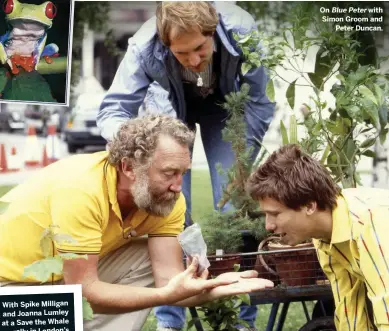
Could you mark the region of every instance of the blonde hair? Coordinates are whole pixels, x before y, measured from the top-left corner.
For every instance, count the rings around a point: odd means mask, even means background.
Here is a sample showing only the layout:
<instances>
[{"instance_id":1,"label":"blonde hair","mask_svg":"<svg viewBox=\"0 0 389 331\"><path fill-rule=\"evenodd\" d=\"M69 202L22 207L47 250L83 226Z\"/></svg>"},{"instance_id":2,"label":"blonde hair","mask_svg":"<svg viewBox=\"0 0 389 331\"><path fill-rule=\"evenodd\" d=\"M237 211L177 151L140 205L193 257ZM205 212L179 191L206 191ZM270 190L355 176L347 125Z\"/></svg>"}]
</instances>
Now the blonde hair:
<instances>
[{"instance_id":1,"label":"blonde hair","mask_svg":"<svg viewBox=\"0 0 389 331\"><path fill-rule=\"evenodd\" d=\"M193 131L190 130L184 123L177 119L168 116L156 115L150 115L131 119L122 124L117 134L114 138L108 145L108 160L111 165L120 165L121 161L125 157L133 161L136 166L147 166L156 149L159 137L162 135L166 135L172 138L179 143L189 147L193 144L195 136Z\"/></svg>"},{"instance_id":2,"label":"blonde hair","mask_svg":"<svg viewBox=\"0 0 389 331\"><path fill-rule=\"evenodd\" d=\"M210 36L216 31L216 27L219 21L217 12L216 11L212 4L207 1L162 1L158 4L156 13L157 21L157 32L164 45L170 46L170 38L175 38L184 33L193 30L197 25L204 36ZM173 36L171 34L173 27L175 32Z\"/></svg>"}]
</instances>

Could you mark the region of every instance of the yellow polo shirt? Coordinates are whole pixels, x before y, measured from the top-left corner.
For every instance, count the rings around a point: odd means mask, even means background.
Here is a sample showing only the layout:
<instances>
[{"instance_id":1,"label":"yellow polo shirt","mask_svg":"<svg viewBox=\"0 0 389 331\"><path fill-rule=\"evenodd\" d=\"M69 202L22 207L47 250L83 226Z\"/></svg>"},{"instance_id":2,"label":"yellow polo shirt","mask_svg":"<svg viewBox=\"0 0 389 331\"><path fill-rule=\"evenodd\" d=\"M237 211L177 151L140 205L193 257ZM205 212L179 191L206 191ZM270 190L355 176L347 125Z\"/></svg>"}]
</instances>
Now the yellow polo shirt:
<instances>
[{"instance_id":1,"label":"yellow polo shirt","mask_svg":"<svg viewBox=\"0 0 389 331\"><path fill-rule=\"evenodd\" d=\"M101 257L127 243L135 236L175 236L183 230L184 218L186 208L184 196L181 194L171 214L166 217L159 217L148 214L145 210L140 209L131 214L123 221L116 195L117 175L116 168L107 163L107 152L100 152L92 154L76 155L59 161L45 168L24 183L16 187L0 199L2 201L10 203L6 212L0 216L0 280L8 280L32 282L37 282L34 278L22 279L24 268L36 261L44 258L40 245L40 240L44 230L52 225L56 233L70 235L77 243L64 242L52 245L52 256L61 252L70 252L84 254L97 254ZM54 280L62 279L62 275L56 275Z\"/></svg>"},{"instance_id":2,"label":"yellow polo shirt","mask_svg":"<svg viewBox=\"0 0 389 331\"><path fill-rule=\"evenodd\" d=\"M374 317L374 323L379 330L389 330L389 190L367 188L343 189L342 194L338 199L338 206L333 212L333 228L331 242L323 240L313 240L318 252L319 261L331 284L336 306L335 319L337 330L372 330L372 323L369 319L365 302L366 291L373 305Z\"/></svg>"}]
</instances>

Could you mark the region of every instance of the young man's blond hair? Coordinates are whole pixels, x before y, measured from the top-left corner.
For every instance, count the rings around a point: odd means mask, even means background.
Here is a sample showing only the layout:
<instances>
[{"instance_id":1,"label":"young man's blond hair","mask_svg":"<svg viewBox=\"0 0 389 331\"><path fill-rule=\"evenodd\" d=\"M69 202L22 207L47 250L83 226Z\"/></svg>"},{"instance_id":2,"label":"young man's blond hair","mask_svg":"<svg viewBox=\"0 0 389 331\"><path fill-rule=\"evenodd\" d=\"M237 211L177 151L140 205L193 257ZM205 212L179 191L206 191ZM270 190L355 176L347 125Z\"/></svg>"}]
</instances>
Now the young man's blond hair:
<instances>
[{"instance_id":1,"label":"young man's blond hair","mask_svg":"<svg viewBox=\"0 0 389 331\"><path fill-rule=\"evenodd\" d=\"M210 2L202 1L163 1L158 4L156 13L157 21L157 31L160 38L165 46L170 46L170 41L178 37L183 33L193 30L193 28L198 27L204 36L211 36L215 31L219 21L217 13L215 9Z\"/></svg>"}]
</instances>

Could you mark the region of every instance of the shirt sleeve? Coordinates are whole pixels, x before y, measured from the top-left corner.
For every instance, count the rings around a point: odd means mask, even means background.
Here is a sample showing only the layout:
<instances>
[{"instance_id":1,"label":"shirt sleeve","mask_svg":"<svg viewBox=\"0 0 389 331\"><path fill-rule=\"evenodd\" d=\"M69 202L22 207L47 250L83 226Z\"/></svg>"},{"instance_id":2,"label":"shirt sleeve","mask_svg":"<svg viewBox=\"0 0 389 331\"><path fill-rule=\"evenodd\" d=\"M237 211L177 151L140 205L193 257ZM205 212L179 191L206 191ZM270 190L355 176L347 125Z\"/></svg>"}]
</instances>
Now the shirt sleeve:
<instances>
[{"instance_id":1,"label":"shirt sleeve","mask_svg":"<svg viewBox=\"0 0 389 331\"><path fill-rule=\"evenodd\" d=\"M102 232L103 234L101 209L97 199L91 194L75 188L62 188L56 190L51 196L49 200L52 222L55 227L54 229L56 233L62 234L70 236L76 242L56 242L56 247L58 251L63 253L67 252L83 254L99 254L102 244Z\"/></svg>"},{"instance_id":2,"label":"shirt sleeve","mask_svg":"<svg viewBox=\"0 0 389 331\"><path fill-rule=\"evenodd\" d=\"M165 218L161 218L155 227L148 233L149 237L158 236L176 236L183 231L184 226L185 218L186 205L184 196L181 194L172 212Z\"/></svg>"},{"instance_id":3,"label":"shirt sleeve","mask_svg":"<svg viewBox=\"0 0 389 331\"><path fill-rule=\"evenodd\" d=\"M117 71L111 86L105 96L101 104L97 117L97 125L101 130L101 134L106 140L110 141L117 132L120 126L127 120L138 116L138 110L144 100L146 93L151 81L143 69L141 62L140 56L135 44L130 39L128 49Z\"/></svg>"},{"instance_id":4,"label":"shirt sleeve","mask_svg":"<svg viewBox=\"0 0 389 331\"><path fill-rule=\"evenodd\" d=\"M357 241L360 257L360 267L365 280L366 286L368 290L368 295L372 303L375 321L376 326L381 330L385 330L389 329L389 255L389 243L388 239L389 227L389 212L388 207L379 207L368 211L368 215L363 220L364 224L360 235Z\"/></svg>"},{"instance_id":5,"label":"shirt sleeve","mask_svg":"<svg viewBox=\"0 0 389 331\"><path fill-rule=\"evenodd\" d=\"M370 330L372 325L369 319L366 304L366 290L362 279L358 279L351 274L343 265L332 256L328 255L323 251L319 249L318 254L319 261L323 270L328 278L330 282L334 298L335 306L335 315L334 319L337 330Z\"/></svg>"}]
</instances>

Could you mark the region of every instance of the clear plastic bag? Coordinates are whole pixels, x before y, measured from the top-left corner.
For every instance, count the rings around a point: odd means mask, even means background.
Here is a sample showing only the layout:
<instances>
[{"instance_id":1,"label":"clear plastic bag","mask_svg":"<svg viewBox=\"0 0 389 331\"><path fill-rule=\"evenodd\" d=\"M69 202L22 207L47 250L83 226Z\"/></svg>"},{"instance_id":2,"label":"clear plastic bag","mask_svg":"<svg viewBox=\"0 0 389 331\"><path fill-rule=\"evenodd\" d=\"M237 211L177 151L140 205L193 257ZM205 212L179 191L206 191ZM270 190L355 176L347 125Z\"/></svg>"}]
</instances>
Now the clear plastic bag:
<instances>
[{"instance_id":1,"label":"clear plastic bag","mask_svg":"<svg viewBox=\"0 0 389 331\"><path fill-rule=\"evenodd\" d=\"M199 262L198 274L200 274L210 266L210 263L207 257L207 247L202 235L200 225L196 223L186 228L186 229L178 235L178 240L186 256L191 259L196 256Z\"/></svg>"}]
</instances>

